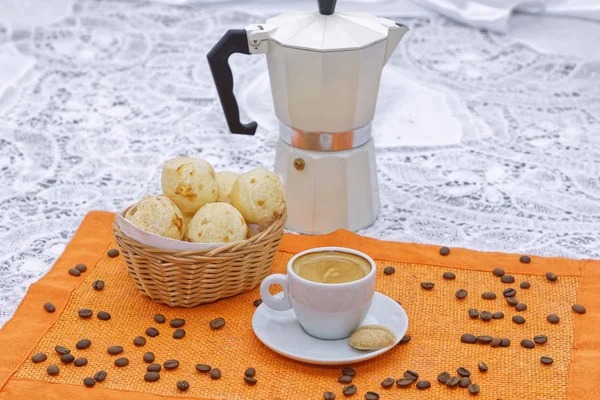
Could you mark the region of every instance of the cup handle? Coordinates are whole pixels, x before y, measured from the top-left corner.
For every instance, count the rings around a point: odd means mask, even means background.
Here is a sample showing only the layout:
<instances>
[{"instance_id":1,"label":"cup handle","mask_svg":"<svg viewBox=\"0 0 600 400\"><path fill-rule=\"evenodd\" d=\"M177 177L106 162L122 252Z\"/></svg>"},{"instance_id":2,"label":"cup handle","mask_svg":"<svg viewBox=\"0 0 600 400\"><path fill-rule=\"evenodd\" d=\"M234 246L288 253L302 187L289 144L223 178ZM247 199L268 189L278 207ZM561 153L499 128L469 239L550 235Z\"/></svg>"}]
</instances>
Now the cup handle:
<instances>
[{"instance_id":1,"label":"cup handle","mask_svg":"<svg viewBox=\"0 0 600 400\"><path fill-rule=\"evenodd\" d=\"M292 308L289 298L288 276L282 274L272 274L264 279L261 284L260 291L261 297L264 303L269 307L277 311L285 311ZM284 295L282 298L276 298L270 294L269 289L272 284L278 284L282 286Z\"/></svg>"}]
</instances>

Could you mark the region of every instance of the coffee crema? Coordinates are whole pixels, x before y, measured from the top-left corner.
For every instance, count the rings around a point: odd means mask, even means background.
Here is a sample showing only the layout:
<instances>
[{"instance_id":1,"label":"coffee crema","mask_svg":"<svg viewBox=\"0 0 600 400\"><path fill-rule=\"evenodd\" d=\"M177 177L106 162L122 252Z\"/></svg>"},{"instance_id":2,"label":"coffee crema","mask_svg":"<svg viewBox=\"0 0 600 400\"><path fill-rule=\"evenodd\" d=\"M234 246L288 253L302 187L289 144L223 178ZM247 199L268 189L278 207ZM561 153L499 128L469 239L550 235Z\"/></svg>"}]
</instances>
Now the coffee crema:
<instances>
[{"instance_id":1,"label":"coffee crema","mask_svg":"<svg viewBox=\"0 0 600 400\"><path fill-rule=\"evenodd\" d=\"M337 284L350 282L358 280L366 276L370 272L371 268L370 262L360 256L349 253L337 251L324 251L306 254L296 259L292 266L293 271L298 275L303 278L314 282L332 284Z\"/></svg>"}]
</instances>

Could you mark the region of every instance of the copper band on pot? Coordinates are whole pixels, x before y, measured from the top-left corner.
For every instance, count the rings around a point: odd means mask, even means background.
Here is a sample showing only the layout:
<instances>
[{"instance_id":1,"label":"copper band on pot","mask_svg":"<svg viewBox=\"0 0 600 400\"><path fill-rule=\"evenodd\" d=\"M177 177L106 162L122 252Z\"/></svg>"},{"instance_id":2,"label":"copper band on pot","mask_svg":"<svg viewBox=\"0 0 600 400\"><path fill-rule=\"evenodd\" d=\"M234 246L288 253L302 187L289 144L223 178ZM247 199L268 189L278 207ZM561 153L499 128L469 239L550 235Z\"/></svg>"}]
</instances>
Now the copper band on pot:
<instances>
[{"instance_id":1,"label":"copper band on pot","mask_svg":"<svg viewBox=\"0 0 600 400\"><path fill-rule=\"evenodd\" d=\"M347 150L361 146L366 143L371 137L371 123L365 126L351 131L335 133L317 132L305 132L288 126L280 122L280 137L286 143L296 148L300 149L326 152L331 151L340 151Z\"/></svg>"}]
</instances>

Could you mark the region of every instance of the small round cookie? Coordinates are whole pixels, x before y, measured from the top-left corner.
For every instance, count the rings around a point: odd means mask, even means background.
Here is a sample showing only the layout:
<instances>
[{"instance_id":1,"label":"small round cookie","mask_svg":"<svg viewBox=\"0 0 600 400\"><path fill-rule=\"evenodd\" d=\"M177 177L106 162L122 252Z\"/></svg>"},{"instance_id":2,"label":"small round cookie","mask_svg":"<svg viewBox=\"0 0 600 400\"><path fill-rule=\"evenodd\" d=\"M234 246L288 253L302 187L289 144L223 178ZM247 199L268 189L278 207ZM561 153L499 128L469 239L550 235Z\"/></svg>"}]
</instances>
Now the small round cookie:
<instances>
[{"instance_id":1,"label":"small round cookie","mask_svg":"<svg viewBox=\"0 0 600 400\"><path fill-rule=\"evenodd\" d=\"M187 235L190 241L200 243L226 243L238 241L246 239L248 228L244 219L238 210L229 204L220 202L205 204L194 216L190 222Z\"/></svg>"},{"instance_id":2,"label":"small round cookie","mask_svg":"<svg viewBox=\"0 0 600 400\"><path fill-rule=\"evenodd\" d=\"M366 325L358 328L353 332L349 339L349 344L353 347L359 350L376 350L393 345L396 341L396 337L393 331L384 326L378 325Z\"/></svg>"},{"instance_id":3,"label":"small round cookie","mask_svg":"<svg viewBox=\"0 0 600 400\"><path fill-rule=\"evenodd\" d=\"M180 240L184 234L184 224L182 214L175 203L165 196L145 196L125 213L125 218L141 230L174 239Z\"/></svg>"},{"instance_id":4,"label":"small round cookie","mask_svg":"<svg viewBox=\"0 0 600 400\"><path fill-rule=\"evenodd\" d=\"M162 171L161 184L164 195L174 201L183 213L194 213L205 204L217 201L219 194L219 185L216 178L216 174L213 168L207 161L190 157L179 157L166 162Z\"/></svg>"},{"instance_id":5,"label":"small round cookie","mask_svg":"<svg viewBox=\"0 0 600 400\"><path fill-rule=\"evenodd\" d=\"M234 184L231 191L231 204L240 211L247 223L256 224L263 226L269 225L279 217L283 213L286 203L284 186L279 177L274 173L264 168L256 168L240 175Z\"/></svg>"},{"instance_id":6,"label":"small round cookie","mask_svg":"<svg viewBox=\"0 0 600 400\"><path fill-rule=\"evenodd\" d=\"M230 192L233 186L239 175L233 172L229 171L220 171L216 174L217 176L217 180L219 184L219 193L218 202L223 202L231 204Z\"/></svg>"}]
</instances>

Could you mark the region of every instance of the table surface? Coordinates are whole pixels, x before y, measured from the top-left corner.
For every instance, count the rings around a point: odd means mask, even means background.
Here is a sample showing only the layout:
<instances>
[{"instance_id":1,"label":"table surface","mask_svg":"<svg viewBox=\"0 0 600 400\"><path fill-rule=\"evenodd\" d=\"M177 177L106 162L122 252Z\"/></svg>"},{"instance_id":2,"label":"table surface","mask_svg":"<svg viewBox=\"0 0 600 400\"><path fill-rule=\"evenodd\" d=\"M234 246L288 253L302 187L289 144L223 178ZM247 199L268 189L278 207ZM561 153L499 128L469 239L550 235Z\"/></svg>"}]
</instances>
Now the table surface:
<instances>
[{"instance_id":1,"label":"table surface","mask_svg":"<svg viewBox=\"0 0 600 400\"><path fill-rule=\"evenodd\" d=\"M29 286L50 268L87 212L94 209L119 211L145 194L159 192L160 165L166 160L181 154L204 157L218 169L241 171L260 165L272 167L277 130L264 56L231 58L243 118L257 120L260 128L254 138L229 135L204 56L226 30L260 22L284 9L279 1L135 1L5 0L0 22L0 268L0 326L11 317ZM600 258L600 56L593 38L600 36L600 24L575 20L515 15L509 35L500 35L459 25L404 0L339 1L338 9L364 10L404 22L411 30L384 70L374 126L382 203L379 220L360 234L389 240L438 244L475 249L578 258ZM286 9L311 8L314 2L296 0L284 3Z\"/></svg>"}]
</instances>

